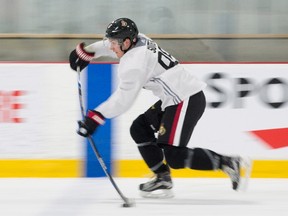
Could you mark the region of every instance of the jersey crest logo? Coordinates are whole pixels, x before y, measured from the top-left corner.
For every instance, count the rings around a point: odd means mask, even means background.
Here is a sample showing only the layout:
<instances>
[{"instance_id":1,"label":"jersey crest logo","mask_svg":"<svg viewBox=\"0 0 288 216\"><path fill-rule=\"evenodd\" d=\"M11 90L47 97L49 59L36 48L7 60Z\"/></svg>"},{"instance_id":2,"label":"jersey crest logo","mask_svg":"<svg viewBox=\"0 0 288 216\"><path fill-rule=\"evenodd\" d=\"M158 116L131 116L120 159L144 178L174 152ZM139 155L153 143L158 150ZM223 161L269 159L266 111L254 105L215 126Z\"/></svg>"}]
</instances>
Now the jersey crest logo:
<instances>
[{"instance_id":1,"label":"jersey crest logo","mask_svg":"<svg viewBox=\"0 0 288 216\"><path fill-rule=\"evenodd\" d=\"M166 133L166 128L165 130L164 124L161 124L159 130L159 135L162 136Z\"/></svg>"}]
</instances>

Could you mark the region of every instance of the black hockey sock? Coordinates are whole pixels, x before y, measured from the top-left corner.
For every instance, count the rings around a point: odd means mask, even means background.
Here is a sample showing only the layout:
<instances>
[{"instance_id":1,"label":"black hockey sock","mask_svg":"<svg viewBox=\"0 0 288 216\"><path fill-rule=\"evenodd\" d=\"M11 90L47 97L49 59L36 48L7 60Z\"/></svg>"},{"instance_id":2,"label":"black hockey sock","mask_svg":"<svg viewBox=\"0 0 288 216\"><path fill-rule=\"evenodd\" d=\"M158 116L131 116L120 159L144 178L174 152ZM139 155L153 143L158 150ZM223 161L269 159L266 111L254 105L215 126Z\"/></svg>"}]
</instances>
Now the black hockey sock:
<instances>
[{"instance_id":1,"label":"black hockey sock","mask_svg":"<svg viewBox=\"0 0 288 216\"><path fill-rule=\"evenodd\" d=\"M221 160L222 156L210 150L201 148L196 148L192 149L188 149L188 155L186 161L186 167L197 170L216 170L221 168Z\"/></svg>"},{"instance_id":2,"label":"black hockey sock","mask_svg":"<svg viewBox=\"0 0 288 216\"><path fill-rule=\"evenodd\" d=\"M169 171L169 167L165 164L164 164L163 160L164 158L162 149L155 143L153 142L148 142L146 143L142 143L138 144L138 148L141 155L144 160L150 169L151 170L155 173L157 174L160 173L167 171Z\"/></svg>"},{"instance_id":3,"label":"black hockey sock","mask_svg":"<svg viewBox=\"0 0 288 216\"><path fill-rule=\"evenodd\" d=\"M210 150L201 148L196 148L192 149L184 147L177 147L173 146L163 145L164 152L165 156L165 158L169 166L170 167L174 169L189 168L197 170L214 170L221 169L222 165L222 156Z\"/></svg>"}]
</instances>

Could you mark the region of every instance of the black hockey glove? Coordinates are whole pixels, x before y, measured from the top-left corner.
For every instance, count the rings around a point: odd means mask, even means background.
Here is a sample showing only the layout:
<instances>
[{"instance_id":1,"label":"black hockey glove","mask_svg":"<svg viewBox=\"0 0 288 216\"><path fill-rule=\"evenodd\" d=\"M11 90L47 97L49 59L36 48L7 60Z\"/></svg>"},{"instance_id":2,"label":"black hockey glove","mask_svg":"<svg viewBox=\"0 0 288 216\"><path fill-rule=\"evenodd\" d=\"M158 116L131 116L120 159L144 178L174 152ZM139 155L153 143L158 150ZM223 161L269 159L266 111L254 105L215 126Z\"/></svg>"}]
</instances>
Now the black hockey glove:
<instances>
[{"instance_id":1,"label":"black hockey glove","mask_svg":"<svg viewBox=\"0 0 288 216\"><path fill-rule=\"evenodd\" d=\"M86 137L93 134L99 125L103 125L105 121L105 119L103 115L101 113L94 110L88 110L87 114L82 121L78 121L78 124L79 128L77 132L80 135L84 137Z\"/></svg>"},{"instance_id":2,"label":"black hockey glove","mask_svg":"<svg viewBox=\"0 0 288 216\"><path fill-rule=\"evenodd\" d=\"M77 67L80 67L80 71L82 71L90 62L93 58L95 53L93 52L88 52L84 50L85 43L81 43L77 45L76 49L73 50L70 54L69 58L70 66L73 70L77 71Z\"/></svg>"}]
</instances>

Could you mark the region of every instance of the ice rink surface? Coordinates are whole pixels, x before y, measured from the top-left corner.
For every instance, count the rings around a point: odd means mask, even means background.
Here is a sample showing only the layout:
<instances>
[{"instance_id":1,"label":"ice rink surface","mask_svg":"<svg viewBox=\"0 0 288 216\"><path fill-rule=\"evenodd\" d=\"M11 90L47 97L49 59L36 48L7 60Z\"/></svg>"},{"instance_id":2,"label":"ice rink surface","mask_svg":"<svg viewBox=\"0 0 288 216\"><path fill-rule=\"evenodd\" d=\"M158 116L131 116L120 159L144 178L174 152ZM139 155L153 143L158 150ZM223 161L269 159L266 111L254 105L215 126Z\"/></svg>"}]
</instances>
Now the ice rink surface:
<instances>
[{"instance_id":1,"label":"ice rink surface","mask_svg":"<svg viewBox=\"0 0 288 216\"><path fill-rule=\"evenodd\" d=\"M135 206L130 208L125 208L121 207L123 202L107 178L17 178L0 178L0 216L88 216L97 215L101 216L106 215L140 216L175 215L184 216L188 215L195 216L218 216L250 216L266 215L281 216L288 215L288 179L250 179L248 187L246 191L236 192L231 189L230 179L226 178L174 178L174 191L175 197L171 199L145 199L140 197L138 189L138 185L149 179L131 178L115 178L115 181L124 195L135 200Z\"/></svg>"}]
</instances>

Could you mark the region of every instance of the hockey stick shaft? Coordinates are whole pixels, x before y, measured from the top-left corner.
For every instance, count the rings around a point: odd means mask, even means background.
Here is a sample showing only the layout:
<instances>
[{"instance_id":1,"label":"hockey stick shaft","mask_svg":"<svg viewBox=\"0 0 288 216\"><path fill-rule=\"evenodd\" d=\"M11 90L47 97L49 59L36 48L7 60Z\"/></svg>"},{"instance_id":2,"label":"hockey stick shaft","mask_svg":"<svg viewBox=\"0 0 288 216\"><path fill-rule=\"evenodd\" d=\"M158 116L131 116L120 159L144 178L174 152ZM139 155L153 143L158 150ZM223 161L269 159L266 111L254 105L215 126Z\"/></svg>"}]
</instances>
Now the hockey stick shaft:
<instances>
[{"instance_id":1,"label":"hockey stick shaft","mask_svg":"<svg viewBox=\"0 0 288 216\"><path fill-rule=\"evenodd\" d=\"M108 170L101 156L91 135L87 135L89 136L87 138L97 158L104 172L109 179L115 189L125 203L123 203L129 205L132 203L130 203L128 198L124 196L115 182L113 178L108 171ZM78 81L78 91L80 107L81 111L82 118L83 120L85 115L84 106L82 92L81 77L80 73L80 69L81 68L77 67Z\"/></svg>"}]
</instances>

